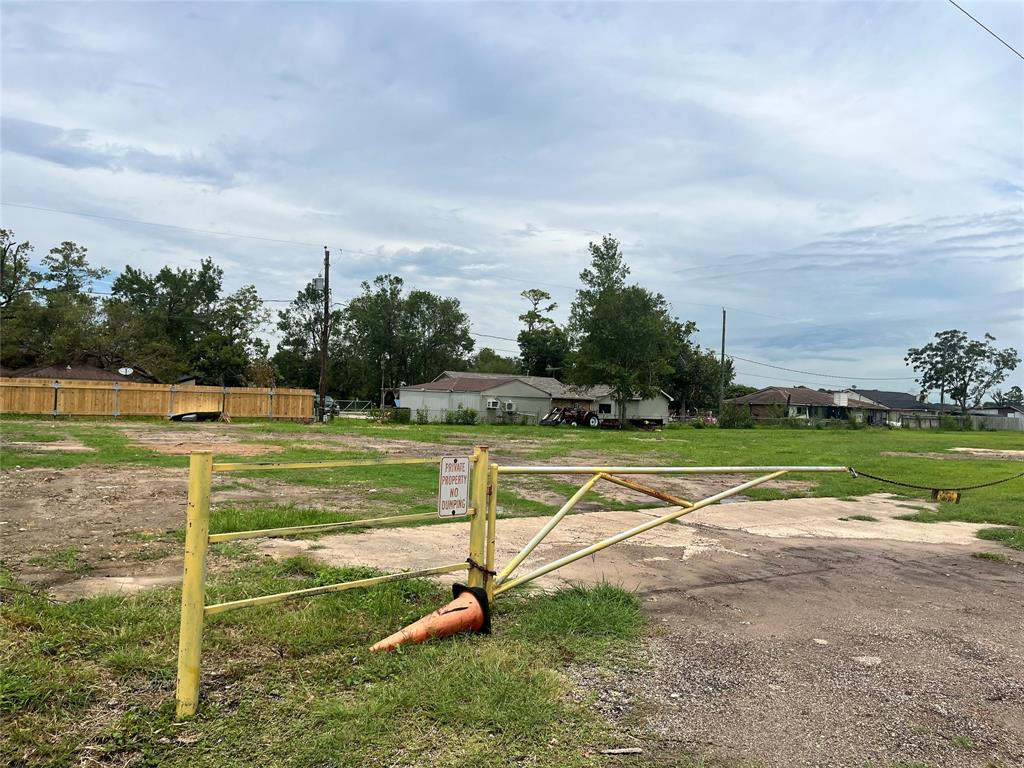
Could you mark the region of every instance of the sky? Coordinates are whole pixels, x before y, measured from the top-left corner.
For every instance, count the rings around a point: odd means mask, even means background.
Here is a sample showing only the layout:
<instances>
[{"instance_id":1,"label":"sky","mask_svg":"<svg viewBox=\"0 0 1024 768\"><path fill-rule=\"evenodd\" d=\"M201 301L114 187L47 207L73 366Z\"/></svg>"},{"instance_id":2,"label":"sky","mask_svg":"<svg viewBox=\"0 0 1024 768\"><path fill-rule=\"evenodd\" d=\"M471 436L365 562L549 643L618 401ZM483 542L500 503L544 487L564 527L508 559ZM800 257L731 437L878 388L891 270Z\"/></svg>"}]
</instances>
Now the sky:
<instances>
[{"instance_id":1,"label":"sky","mask_svg":"<svg viewBox=\"0 0 1024 768\"><path fill-rule=\"evenodd\" d=\"M417 3L2 3L0 199L3 226L35 244L37 257L66 238L88 247L91 261L111 269L189 267L210 256L225 269L225 288L253 283L276 310L322 269L322 245L331 247L334 300L343 302L379 272L400 274L409 285L460 298L480 345L515 353L524 288L543 287L557 300L556 320L566 318L590 242L609 232L620 240L634 281L664 294L678 318L697 321L699 343L718 349L722 307L728 307L727 342L742 383L915 390L903 354L950 327L1024 351L1024 61L946 1L918 3ZM1018 50L1024 50L1024 4L960 3ZM1024 386L1024 366L1006 383Z\"/></svg>"}]
</instances>

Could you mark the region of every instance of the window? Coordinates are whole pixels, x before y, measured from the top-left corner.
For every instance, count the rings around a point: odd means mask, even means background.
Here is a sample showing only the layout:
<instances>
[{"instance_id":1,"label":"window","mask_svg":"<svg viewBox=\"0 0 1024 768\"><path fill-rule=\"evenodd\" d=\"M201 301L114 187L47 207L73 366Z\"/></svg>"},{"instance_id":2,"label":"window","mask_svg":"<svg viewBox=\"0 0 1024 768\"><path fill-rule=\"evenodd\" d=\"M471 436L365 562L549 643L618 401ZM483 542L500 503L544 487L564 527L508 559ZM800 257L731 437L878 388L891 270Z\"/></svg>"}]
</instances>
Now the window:
<instances>
[{"instance_id":1,"label":"window","mask_svg":"<svg viewBox=\"0 0 1024 768\"><path fill-rule=\"evenodd\" d=\"M598 407L598 414L611 414L611 403L601 403Z\"/></svg>"}]
</instances>

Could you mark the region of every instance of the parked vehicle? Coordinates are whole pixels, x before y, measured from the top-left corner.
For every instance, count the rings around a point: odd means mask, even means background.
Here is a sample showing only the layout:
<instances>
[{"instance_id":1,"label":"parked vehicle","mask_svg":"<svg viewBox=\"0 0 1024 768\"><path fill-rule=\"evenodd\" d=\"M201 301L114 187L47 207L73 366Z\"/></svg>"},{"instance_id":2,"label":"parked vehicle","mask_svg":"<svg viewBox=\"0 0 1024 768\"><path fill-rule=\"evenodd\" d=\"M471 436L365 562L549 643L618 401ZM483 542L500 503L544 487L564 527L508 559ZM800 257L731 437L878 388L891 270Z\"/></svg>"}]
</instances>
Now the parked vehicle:
<instances>
[{"instance_id":1,"label":"parked vehicle","mask_svg":"<svg viewBox=\"0 0 1024 768\"><path fill-rule=\"evenodd\" d=\"M543 426L556 426L564 424L571 426L583 426L595 428L601 425L601 420L595 412L587 409L577 409L566 407L555 408L538 423Z\"/></svg>"}]
</instances>

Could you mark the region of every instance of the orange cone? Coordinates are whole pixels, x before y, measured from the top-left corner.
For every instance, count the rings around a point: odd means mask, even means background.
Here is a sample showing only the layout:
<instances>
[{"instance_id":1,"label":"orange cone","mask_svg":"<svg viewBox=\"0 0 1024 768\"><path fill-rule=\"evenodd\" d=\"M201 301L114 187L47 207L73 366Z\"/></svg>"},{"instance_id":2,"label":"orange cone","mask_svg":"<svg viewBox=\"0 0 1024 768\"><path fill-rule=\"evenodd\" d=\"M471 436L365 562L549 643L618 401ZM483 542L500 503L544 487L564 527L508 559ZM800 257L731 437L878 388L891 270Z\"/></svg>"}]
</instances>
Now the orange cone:
<instances>
[{"instance_id":1,"label":"orange cone","mask_svg":"<svg viewBox=\"0 0 1024 768\"><path fill-rule=\"evenodd\" d=\"M443 607L373 645L371 651L393 650L401 645L409 643L422 643L430 639L447 637L458 633L469 632L490 633L490 614L486 592L481 588L454 584L453 589L453 600Z\"/></svg>"}]
</instances>

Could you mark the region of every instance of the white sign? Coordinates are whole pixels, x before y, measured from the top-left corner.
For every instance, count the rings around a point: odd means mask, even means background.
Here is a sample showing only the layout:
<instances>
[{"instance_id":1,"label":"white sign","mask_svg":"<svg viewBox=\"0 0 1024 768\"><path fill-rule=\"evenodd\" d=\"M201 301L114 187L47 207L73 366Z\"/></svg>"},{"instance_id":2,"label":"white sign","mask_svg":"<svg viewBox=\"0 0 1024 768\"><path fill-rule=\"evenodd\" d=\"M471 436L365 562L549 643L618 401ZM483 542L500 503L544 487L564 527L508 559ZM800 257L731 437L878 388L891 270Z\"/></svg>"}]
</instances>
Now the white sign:
<instances>
[{"instance_id":1,"label":"white sign","mask_svg":"<svg viewBox=\"0 0 1024 768\"><path fill-rule=\"evenodd\" d=\"M469 495L470 459L466 457L443 457L440 462L439 488L438 495L438 517L450 517L467 515L469 510Z\"/></svg>"}]
</instances>

